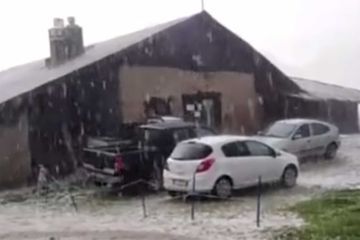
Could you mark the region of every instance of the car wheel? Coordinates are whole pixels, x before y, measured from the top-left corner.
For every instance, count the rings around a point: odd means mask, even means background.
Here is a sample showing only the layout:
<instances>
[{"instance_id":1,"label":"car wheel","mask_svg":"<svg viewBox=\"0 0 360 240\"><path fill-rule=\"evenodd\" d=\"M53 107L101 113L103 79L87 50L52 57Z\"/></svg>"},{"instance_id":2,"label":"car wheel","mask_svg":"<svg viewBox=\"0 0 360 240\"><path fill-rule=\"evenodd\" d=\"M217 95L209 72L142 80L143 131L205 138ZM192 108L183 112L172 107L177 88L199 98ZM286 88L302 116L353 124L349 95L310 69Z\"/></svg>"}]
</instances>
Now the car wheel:
<instances>
[{"instance_id":1,"label":"car wheel","mask_svg":"<svg viewBox=\"0 0 360 240\"><path fill-rule=\"evenodd\" d=\"M293 166L290 166L286 167L283 173L282 178L282 182L283 186L287 187L288 188L294 187L296 185L297 179L298 174L296 168Z\"/></svg>"},{"instance_id":2,"label":"car wheel","mask_svg":"<svg viewBox=\"0 0 360 240\"><path fill-rule=\"evenodd\" d=\"M213 190L213 193L220 198L227 198L231 197L232 193L232 183L230 179L226 177L221 177L216 183Z\"/></svg>"},{"instance_id":3,"label":"car wheel","mask_svg":"<svg viewBox=\"0 0 360 240\"><path fill-rule=\"evenodd\" d=\"M176 197L180 195L180 193L175 191L168 191L168 195L172 197Z\"/></svg>"},{"instance_id":4,"label":"car wheel","mask_svg":"<svg viewBox=\"0 0 360 240\"><path fill-rule=\"evenodd\" d=\"M338 149L336 144L334 143L332 143L328 145L326 149L325 156L324 154L325 159L334 159L336 155L337 151L337 149Z\"/></svg>"},{"instance_id":5,"label":"car wheel","mask_svg":"<svg viewBox=\"0 0 360 240\"><path fill-rule=\"evenodd\" d=\"M163 181L162 170L160 166L154 161L153 167L152 174L150 182L152 189L157 192L158 191L162 190L163 186Z\"/></svg>"}]
</instances>

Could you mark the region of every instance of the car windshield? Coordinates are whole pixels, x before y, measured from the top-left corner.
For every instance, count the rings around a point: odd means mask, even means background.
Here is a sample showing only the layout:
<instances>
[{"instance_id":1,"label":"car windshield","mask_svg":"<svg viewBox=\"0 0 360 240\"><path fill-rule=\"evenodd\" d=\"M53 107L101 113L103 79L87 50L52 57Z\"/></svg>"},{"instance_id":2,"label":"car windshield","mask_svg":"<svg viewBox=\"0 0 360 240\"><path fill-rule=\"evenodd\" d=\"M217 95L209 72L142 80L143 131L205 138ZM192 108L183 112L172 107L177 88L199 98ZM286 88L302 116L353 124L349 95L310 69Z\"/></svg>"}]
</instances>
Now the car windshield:
<instances>
[{"instance_id":1,"label":"car windshield","mask_svg":"<svg viewBox=\"0 0 360 240\"><path fill-rule=\"evenodd\" d=\"M264 131L263 135L265 136L281 138L288 138L292 134L296 127L296 125L288 123L280 122L275 122L275 123L271 125Z\"/></svg>"},{"instance_id":2,"label":"car windshield","mask_svg":"<svg viewBox=\"0 0 360 240\"><path fill-rule=\"evenodd\" d=\"M187 143L182 143L178 144L171 154L171 158L173 159L180 160L197 160L205 158L209 155L211 154L212 150L209 146L204 144L192 142L185 142Z\"/></svg>"}]
</instances>

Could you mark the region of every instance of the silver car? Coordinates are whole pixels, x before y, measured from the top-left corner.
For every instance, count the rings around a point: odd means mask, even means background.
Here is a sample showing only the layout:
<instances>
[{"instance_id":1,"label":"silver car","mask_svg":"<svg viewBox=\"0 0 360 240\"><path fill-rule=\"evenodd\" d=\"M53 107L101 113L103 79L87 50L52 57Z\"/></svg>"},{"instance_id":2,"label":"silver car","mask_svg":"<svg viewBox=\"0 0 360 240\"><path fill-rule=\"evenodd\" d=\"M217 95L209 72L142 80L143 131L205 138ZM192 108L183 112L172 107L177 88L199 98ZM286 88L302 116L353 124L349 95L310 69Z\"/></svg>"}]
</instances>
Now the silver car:
<instances>
[{"instance_id":1,"label":"silver car","mask_svg":"<svg viewBox=\"0 0 360 240\"><path fill-rule=\"evenodd\" d=\"M338 149L340 146L339 129L335 126L326 122L309 119L288 119L277 121L270 125L264 132L260 132L256 138L274 147L294 154L300 158L303 158L313 156L319 156L324 157L327 159L331 159L335 157Z\"/></svg>"}]
</instances>

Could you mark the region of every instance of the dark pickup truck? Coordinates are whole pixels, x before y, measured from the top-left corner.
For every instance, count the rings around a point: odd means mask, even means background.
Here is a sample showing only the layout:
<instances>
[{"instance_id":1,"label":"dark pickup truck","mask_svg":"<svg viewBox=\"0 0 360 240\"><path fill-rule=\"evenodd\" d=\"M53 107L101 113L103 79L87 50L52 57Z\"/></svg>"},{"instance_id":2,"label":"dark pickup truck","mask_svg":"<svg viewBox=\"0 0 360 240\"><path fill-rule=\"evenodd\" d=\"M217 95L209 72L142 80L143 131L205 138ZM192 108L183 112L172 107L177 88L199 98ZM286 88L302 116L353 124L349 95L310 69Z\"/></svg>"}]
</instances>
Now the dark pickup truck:
<instances>
[{"instance_id":1,"label":"dark pickup truck","mask_svg":"<svg viewBox=\"0 0 360 240\"><path fill-rule=\"evenodd\" d=\"M93 181L99 184L104 185L112 189L121 190L124 186L141 179L150 183L154 190L159 190L162 186L162 172L166 160L178 142L188 139L210 135L214 135L214 131L208 128L198 127L193 124L180 121L171 121L167 122L161 122L142 125L137 129L136 139L123 141L117 139L105 138L94 139L84 150L83 159L83 165Z\"/></svg>"}]
</instances>

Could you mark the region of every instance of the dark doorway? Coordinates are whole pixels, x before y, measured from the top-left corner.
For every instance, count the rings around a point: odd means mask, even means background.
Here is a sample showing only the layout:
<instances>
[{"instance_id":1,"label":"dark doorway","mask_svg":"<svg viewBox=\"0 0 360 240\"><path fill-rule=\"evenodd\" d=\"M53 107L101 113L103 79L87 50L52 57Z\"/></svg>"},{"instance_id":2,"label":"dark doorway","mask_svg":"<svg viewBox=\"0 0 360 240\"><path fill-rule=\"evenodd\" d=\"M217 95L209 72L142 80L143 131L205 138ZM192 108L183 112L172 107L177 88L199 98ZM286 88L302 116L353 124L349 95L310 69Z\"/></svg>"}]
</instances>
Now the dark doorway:
<instances>
[{"instance_id":1,"label":"dark doorway","mask_svg":"<svg viewBox=\"0 0 360 240\"><path fill-rule=\"evenodd\" d=\"M216 92L199 92L195 94L183 94L182 97L183 106L184 114L184 119L188 121L192 121L208 127L216 129L220 129L221 125L221 94Z\"/></svg>"},{"instance_id":2,"label":"dark doorway","mask_svg":"<svg viewBox=\"0 0 360 240\"><path fill-rule=\"evenodd\" d=\"M157 97L151 97L149 100L144 102L144 106L145 116L148 118L160 116L168 116L172 114L171 107L171 98L166 98L168 99Z\"/></svg>"}]
</instances>

